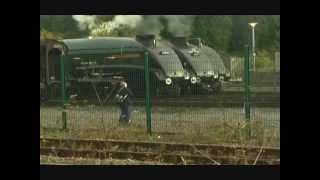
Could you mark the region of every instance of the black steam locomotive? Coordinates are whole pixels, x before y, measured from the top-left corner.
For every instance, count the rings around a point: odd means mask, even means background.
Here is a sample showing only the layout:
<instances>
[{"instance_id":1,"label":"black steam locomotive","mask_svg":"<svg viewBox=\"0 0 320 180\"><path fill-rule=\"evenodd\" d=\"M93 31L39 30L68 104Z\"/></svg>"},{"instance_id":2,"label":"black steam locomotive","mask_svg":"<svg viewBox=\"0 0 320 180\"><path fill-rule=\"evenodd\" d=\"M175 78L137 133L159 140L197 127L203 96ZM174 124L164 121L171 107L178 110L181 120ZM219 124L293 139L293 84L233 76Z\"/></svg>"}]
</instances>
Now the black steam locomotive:
<instances>
[{"instance_id":1,"label":"black steam locomotive","mask_svg":"<svg viewBox=\"0 0 320 180\"><path fill-rule=\"evenodd\" d=\"M204 89L216 92L218 90L217 86L222 79L220 78L226 71L224 66L218 62L217 53L212 49L204 45L199 46L188 43L185 38L177 38L171 42L156 39L154 35L137 35L136 38L112 37L75 39L66 39L61 41L47 40L40 40L40 99L43 100L59 98L61 94L61 62L64 62L64 74L68 98L69 96L76 95L82 98L96 98L101 103L112 90L117 81L122 80L126 80L128 85L137 96L144 95L145 86L144 81L144 64L147 51L150 64L151 95L162 95L179 96L183 93L189 93L192 88ZM215 67L214 64L220 65Z\"/></svg>"},{"instance_id":2,"label":"black steam locomotive","mask_svg":"<svg viewBox=\"0 0 320 180\"><path fill-rule=\"evenodd\" d=\"M172 49L164 48L159 45L150 47L142 45L151 38L141 36L139 40L141 43L132 38L116 38L112 37L100 38L78 39L68 39L61 41L40 41L40 99L50 99L60 96L61 81L60 63L64 62L65 79L68 95L76 94L83 98L97 98L101 103L106 95L113 88L117 81L122 80L126 80L129 86L137 96L144 94L145 85L144 84L144 68L145 52L149 52L151 88L152 95L168 94L174 96L179 96L181 91L180 82L184 78L185 72L179 60Z\"/></svg>"}]
</instances>

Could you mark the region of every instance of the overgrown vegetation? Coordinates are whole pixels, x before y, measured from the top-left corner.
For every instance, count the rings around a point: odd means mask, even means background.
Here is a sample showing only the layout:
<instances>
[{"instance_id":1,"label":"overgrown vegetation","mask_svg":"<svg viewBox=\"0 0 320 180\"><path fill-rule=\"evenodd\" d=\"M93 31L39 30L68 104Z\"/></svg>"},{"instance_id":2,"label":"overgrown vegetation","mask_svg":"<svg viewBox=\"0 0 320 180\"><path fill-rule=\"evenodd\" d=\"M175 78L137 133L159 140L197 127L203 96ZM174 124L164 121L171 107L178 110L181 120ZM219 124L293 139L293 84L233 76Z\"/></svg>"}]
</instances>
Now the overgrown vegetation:
<instances>
[{"instance_id":1,"label":"overgrown vegetation","mask_svg":"<svg viewBox=\"0 0 320 180\"><path fill-rule=\"evenodd\" d=\"M58 40L62 39L63 35L61 33L46 31L48 30L40 30L40 39L54 39Z\"/></svg>"},{"instance_id":2,"label":"overgrown vegetation","mask_svg":"<svg viewBox=\"0 0 320 180\"><path fill-rule=\"evenodd\" d=\"M269 69L274 67L275 65L275 61L273 57L275 55L271 53L266 50L261 50L257 52L256 63L256 68L259 69Z\"/></svg>"},{"instance_id":3,"label":"overgrown vegetation","mask_svg":"<svg viewBox=\"0 0 320 180\"><path fill-rule=\"evenodd\" d=\"M40 137L69 138L82 139L80 138L91 139L116 139L138 141L167 142L187 143L220 144L254 145L259 146L279 146L279 140L280 138L279 129L275 128L266 128L258 121L251 122L251 136L249 139L246 123L242 122L227 122L211 123L204 131L201 127L194 126L192 130L188 129L178 133L166 133L154 132L151 136L146 133L146 128L139 125L133 125L125 127L115 125L102 128L74 129L63 130L59 129L40 129Z\"/></svg>"},{"instance_id":4,"label":"overgrown vegetation","mask_svg":"<svg viewBox=\"0 0 320 180\"><path fill-rule=\"evenodd\" d=\"M175 164L157 162L155 161L141 161L129 159L124 160L114 159L104 159L104 160L88 158L76 158L74 157L70 158L66 158L54 156L41 156L40 154L40 164L51 164L58 165L56 164L69 165L116 165L173 165Z\"/></svg>"},{"instance_id":5,"label":"overgrown vegetation","mask_svg":"<svg viewBox=\"0 0 320 180\"><path fill-rule=\"evenodd\" d=\"M134 29L127 25L120 25L120 26L115 28L112 30L111 30L107 28L104 28L108 26L108 23L101 23L94 31L93 30L91 34L92 36L101 37L111 36L120 37L131 37L135 36L136 32L135 29Z\"/></svg>"}]
</instances>

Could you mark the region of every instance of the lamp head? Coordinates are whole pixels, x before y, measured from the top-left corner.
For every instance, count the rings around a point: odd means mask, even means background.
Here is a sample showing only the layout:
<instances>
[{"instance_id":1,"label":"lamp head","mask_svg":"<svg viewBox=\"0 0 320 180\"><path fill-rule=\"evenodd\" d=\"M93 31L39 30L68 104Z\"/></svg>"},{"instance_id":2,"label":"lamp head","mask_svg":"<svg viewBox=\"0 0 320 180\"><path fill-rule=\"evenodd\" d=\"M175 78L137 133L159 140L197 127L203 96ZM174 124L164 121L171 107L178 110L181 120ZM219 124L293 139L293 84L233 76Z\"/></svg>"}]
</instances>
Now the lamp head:
<instances>
[{"instance_id":1,"label":"lamp head","mask_svg":"<svg viewBox=\"0 0 320 180\"><path fill-rule=\"evenodd\" d=\"M259 23L253 22L248 24L253 28Z\"/></svg>"}]
</instances>

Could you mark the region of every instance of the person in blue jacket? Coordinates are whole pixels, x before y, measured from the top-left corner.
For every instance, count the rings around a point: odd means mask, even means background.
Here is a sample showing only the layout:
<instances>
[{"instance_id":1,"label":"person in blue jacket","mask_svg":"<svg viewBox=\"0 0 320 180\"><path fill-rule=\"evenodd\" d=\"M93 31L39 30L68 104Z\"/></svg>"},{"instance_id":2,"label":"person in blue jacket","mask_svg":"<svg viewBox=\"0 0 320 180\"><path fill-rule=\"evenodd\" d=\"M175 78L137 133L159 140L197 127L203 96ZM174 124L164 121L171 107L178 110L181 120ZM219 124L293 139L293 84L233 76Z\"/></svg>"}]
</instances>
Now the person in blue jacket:
<instances>
[{"instance_id":1,"label":"person in blue jacket","mask_svg":"<svg viewBox=\"0 0 320 180\"><path fill-rule=\"evenodd\" d=\"M130 107L133 103L133 96L134 98L132 91L127 87L127 83L125 81L121 81L120 84L118 92L115 96L120 108L121 112L119 120L120 124L130 124L131 122L131 107Z\"/></svg>"}]
</instances>

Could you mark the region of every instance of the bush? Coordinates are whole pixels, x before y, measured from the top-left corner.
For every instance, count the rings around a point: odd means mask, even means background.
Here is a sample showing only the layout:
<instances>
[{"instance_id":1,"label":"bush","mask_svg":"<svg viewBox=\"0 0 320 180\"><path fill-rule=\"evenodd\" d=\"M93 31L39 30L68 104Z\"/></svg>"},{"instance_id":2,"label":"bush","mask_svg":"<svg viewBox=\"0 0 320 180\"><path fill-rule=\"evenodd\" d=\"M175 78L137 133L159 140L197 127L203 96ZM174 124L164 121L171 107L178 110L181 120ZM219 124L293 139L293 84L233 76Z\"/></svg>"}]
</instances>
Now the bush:
<instances>
[{"instance_id":1,"label":"bush","mask_svg":"<svg viewBox=\"0 0 320 180\"><path fill-rule=\"evenodd\" d=\"M269 52L265 50L261 50L257 52L256 57L256 68L257 70L262 69L266 69L273 70L274 68L274 63L272 53Z\"/></svg>"},{"instance_id":2,"label":"bush","mask_svg":"<svg viewBox=\"0 0 320 180\"><path fill-rule=\"evenodd\" d=\"M40 39L50 39L59 40L63 38L62 34L58 33L51 32L46 30L41 30L40 33Z\"/></svg>"},{"instance_id":3,"label":"bush","mask_svg":"<svg viewBox=\"0 0 320 180\"><path fill-rule=\"evenodd\" d=\"M101 24L91 31L91 35L95 37L113 36L119 36L132 37L136 34L135 29L134 29L127 25L119 25L112 22L107 22Z\"/></svg>"}]
</instances>

